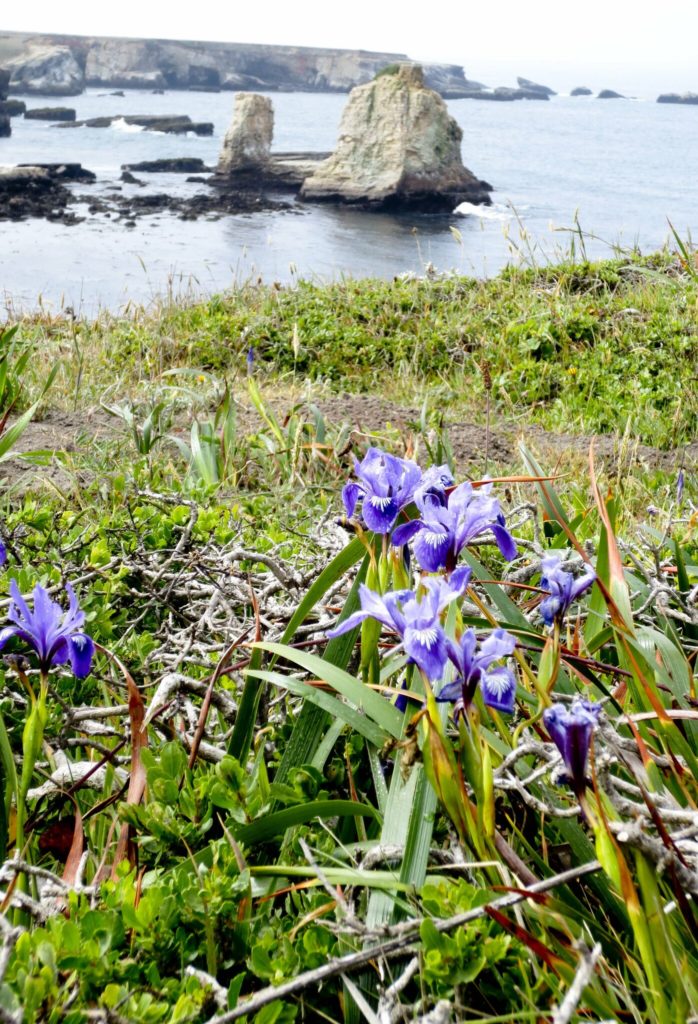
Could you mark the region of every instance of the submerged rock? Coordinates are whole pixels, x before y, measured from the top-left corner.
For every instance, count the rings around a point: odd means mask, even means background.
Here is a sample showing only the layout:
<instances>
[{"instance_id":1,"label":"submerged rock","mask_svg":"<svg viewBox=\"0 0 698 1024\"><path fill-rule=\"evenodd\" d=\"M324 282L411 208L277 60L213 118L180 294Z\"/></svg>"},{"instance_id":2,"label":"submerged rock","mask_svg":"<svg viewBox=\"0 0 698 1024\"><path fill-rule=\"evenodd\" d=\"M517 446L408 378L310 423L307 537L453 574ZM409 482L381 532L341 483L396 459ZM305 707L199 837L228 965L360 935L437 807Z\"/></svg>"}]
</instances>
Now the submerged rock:
<instances>
[{"instance_id":1,"label":"submerged rock","mask_svg":"<svg viewBox=\"0 0 698 1024\"><path fill-rule=\"evenodd\" d=\"M539 93L548 97L557 95L557 93L551 88L527 79L523 77L517 77L517 83L520 89L531 92Z\"/></svg>"},{"instance_id":2,"label":"submerged rock","mask_svg":"<svg viewBox=\"0 0 698 1024\"><path fill-rule=\"evenodd\" d=\"M682 94L672 93L660 94L657 99L657 103L667 103L691 105L698 105L698 94L691 92L687 92Z\"/></svg>"},{"instance_id":3,"label":"submerged rock","mask_svg":"<svg viewBox=\"0 0 698 1024\"><path fill-rule=\"evenodd\" d=\"M372 208L415 208L431 212L452 210L459 202L489 203L489 186L475 177L462 163L461 148L462 131L437 93L425 87L421 67L414 65L401 65L392 73L379 75L370 83L353 89L341 118L339 143L334 153L302 184L302 198L344 202Z\"/></svg>"},{"instance_id":4,"label":"submerged rock","mask_svg":"<svg viewBox=\"0 0 698 1024\"><path fill-rule=\"evenodd\" d=\"M25 119L34 120L42 120L72 122L76 120L76 113L75 109L66 107L45 107L41 108L35 108L25 109L24 114Z\"/></svg>"},{"instance_id":5,"label":"submerged rock","mask_svg":"<svg viewBox=\"0 0 698 1024\"><path fill-rule=\"evenodd\" d=\"M264 170L268 166L273 135L274 116L271 100L267 97L252 93L239 93L236 97L232 121L224 140L217 167L217 175L229 175L239 172L246 172Z\"/></svg>"}]
</instances>

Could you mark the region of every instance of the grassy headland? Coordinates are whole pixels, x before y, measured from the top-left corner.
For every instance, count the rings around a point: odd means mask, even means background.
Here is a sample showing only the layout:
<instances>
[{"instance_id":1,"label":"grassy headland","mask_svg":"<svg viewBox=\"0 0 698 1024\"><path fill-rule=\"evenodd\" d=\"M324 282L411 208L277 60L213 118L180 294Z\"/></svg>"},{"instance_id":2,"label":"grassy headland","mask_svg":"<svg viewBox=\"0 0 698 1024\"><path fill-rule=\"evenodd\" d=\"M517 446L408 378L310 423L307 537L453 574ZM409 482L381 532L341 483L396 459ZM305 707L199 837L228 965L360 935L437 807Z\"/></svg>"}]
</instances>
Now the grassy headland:
<instances>
[{"instance_id":1,"label":"grassy headland","mask_svg":"<svg viewBox=\"0 0 698 1024\"><path fill-rule=\"evenodd\" d=\"M38 451L29 465L6 462L0 607L13 577L36 615L44 587L65 606L64 584L73 583L97 649L89 675L71 673L60 648L53 660L18 626L0 670L0 862L3 916L0 1003L3 1019L32 1022L253 1020L259 1024L298 1020L625 1021L678 1024L698 1012L695 927L698 743L694 674L698 635L695 459L698 284L692 263L668 254L505 273L489 282L452 278L245 289L188 307L169 306L94 321L29 316L19 323L0 381L1 401L15 413L41 397L52 365L61 366L21 444ZM475 531L455 554L471 583L425 631L485 652L460 718L429 695L447 681L417 671L398 617L380 639L376 622L326 641L339 612L357 611L361 579L379 594L419 586L417 543L410 568L383 539L346 522L339 493L369 444L440 465L459 454L457 480L505 472L484 533ZM616 434L618 452L594 480L571 435ZM493 661L492 686L517 685L512 708L487 704L484 677ZM550 432L536 453L514 446L516 430L537 427ZM495 543L499 509L517 542L516 559ZM451 562L425 577L424 589L457 585ZM640 442L655 454L638 465L628 454ZM546 619L540 600L556 590L561 601ZM441 525L453 500L435 487ZM368 502L375 479L366 469L359 504ZM566 729L589 748L571 758ZM547 583L540 560L564 558ZM592 590L572 586L591 570L599 577ZM415 696L404 715L398 699L405 687ZM547 897L526 898L530 886L551 890ZM467 454L457 432L470 423ZM513 440L493 445L504 424ZM406 502L400 523L417 514Z\"/></svg>"}]
</instances>

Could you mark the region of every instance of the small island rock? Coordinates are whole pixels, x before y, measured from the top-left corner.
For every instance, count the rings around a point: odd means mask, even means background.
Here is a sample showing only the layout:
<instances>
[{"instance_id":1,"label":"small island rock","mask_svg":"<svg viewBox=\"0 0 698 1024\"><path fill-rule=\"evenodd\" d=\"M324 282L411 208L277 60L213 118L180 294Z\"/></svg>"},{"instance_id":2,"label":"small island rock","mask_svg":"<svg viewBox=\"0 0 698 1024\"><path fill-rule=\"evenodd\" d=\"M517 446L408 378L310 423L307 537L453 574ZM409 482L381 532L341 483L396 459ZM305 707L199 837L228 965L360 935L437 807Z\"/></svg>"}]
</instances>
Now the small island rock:
<instances>
[{"instance_id":1,"label":"small island rock","mask_svg":"<svg viewBox=\"0 0 698 1024\"><path fill-rule=\"evenodd\" d=\"M592 90L587 87L577 87L572 89L570 94L572 97L587 96L593 95Z\"/></svg>"},{"instance_id":2,"label":"small island rock","mask_svg":"<svg viewBox=\"0 0 698 1024\"><path fill-rule=\"evenodd\" d=\"M523 77L517 77L517 83L520 89L527 91L540 93L548 97L558 95L555 91L549 87L535 82Z\"/></svg>"},{"instance_id":3,"label":"small island rock","mask_svg":"<svg viewBox=\"0 0 698 1024\"><path fill-rule=\"evenodd\" d=\"M690 105L698 105L698 94L691 92L687 92L682 94L672 93L660 94L657 99L657 103L668 103Z\"/></svg>"},{"instance_id":4,"label":"small island rock","mask_svg":"<svg viewBox=\"0 0 698 1024\"><path fill-rule=\"evenodd\" d=\"M339 143L334 153L302 184L301 197L308 199L336 201L374 208L415 208L431 212L451 210L462 201L489 203L489 187L463 166L461 154L462 130L450 115L442 98L435 92L425 87L421 68L416 65L400 65L389 73L378 75L371 83L353 88L341 118Z\"/></svg>"},{"instance_id":5,"label":"small island rock","mask_svg":"<svg viewBox=\"0 0 698 1024\"><path fill-rule=\"evenodd\" d=\"M608 89L604 89L598 93L597 99L606 99L627 98L613 90Z\"/></svg>"}]
</instances>

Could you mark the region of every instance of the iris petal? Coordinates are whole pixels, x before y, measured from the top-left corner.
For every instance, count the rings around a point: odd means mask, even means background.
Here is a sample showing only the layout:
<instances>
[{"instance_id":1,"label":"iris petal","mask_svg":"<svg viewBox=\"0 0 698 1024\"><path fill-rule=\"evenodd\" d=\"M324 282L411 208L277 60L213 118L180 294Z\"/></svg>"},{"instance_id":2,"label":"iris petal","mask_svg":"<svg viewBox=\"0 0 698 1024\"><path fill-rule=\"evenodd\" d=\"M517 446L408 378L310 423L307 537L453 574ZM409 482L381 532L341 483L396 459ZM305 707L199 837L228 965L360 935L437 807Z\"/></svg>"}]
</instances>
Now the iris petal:
<instances>
[{"instance_id":1,"label":"iris petal","mask_svg":"<svg viewBox=\"0 0 698 1024\"><path fill-rule=\"evenodd\" d=\"M515 705L516 682L511 671L505 667L499 667L482 674L480 682L481 689L485 705L496 710L509 714L513 713Z\"/></svg>"},{"instance_id":2,"label":"iris petal","mask_svg":"<svg viewBox=\"0 0 698 1024\"><path fill-rule=\"evenodd\" d=\"M75 633L70 638L68 642L69 654L72 670L77 678L84 678L90 673L92 660L95 652L95 648L94 643L88 635L83 633Z\"/></svg>"},{"instance_id":3,"label":"iris petal","mask_svg":"<svg viewBox=\"0 0 698 1024\"><path fill-rule=\"evenodd\" d=\"M365 496L362 505L362 515L368 529L379 534L388 533L396 519L400 508L396 500L390 497L370 496Z\"/></svg>"}]
</instances>

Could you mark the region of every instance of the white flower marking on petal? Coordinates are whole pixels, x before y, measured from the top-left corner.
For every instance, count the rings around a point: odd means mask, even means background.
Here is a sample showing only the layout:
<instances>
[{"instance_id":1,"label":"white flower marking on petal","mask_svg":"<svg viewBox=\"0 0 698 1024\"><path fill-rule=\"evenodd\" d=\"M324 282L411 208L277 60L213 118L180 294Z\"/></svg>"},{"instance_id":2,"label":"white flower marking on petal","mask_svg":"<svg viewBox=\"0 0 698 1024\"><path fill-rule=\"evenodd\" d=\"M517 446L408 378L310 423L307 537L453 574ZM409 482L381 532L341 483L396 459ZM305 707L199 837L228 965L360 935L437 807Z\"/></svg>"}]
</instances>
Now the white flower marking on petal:
<instances>
[{"instance_id":1,"label":"white flower marking on petal","mask_svg":"<svg viewBox=\"0 0 698 1024\"><path fill-rule=\"evenodd\" d=\"M414 636L419 644L429 649L438 642L439 631L434 627L414 631Z\"/></svg>"}]
</instances>

